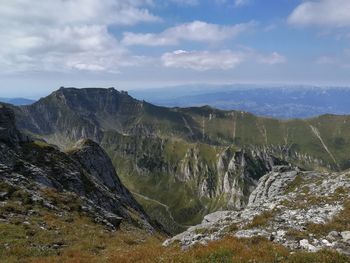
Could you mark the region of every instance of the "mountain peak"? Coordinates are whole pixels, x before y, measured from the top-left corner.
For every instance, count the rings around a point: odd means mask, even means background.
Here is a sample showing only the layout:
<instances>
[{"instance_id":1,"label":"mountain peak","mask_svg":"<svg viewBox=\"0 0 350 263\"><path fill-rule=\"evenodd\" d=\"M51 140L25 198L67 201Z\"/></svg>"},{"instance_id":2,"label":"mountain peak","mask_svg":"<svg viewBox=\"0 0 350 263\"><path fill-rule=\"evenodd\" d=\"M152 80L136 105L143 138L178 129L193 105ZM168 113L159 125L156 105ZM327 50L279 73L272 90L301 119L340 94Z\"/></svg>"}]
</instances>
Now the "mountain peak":
<instances>
[{"instance_id":1,"label":"mountain peak","mask_svg":"<svg viewBox=\"0 0 350 263\"><path fill-rule=\"evenodd\" d=\"M123 102L133 103L137 103L138 101L130 96L128 94L126 91L119 91L113 87L107 88L82 88L66 87L62 87L50 95L41 101L55 100L60 102L68 106L73 109L82 109L90 110L94 112L102 110L111 110L113 111L117 109L119 105Z\"/></svg>"},{"instance_id":2,"label":"mountain peak","mask_svg":"<svg viewBox=\"0 0 350 263\"><path fill-rule=\"evenodd\" d=\"M72 87L64 87L62 86L57 90L52 93L62 93L66 94L73 93L86 93L86 94L99 92L100 93L112 93L119 94L128 95L128 93L127 91L119 90L121 91L118 90L114 87L105 88L95 87L80 88Z\"/></svg>"}]
</instances>

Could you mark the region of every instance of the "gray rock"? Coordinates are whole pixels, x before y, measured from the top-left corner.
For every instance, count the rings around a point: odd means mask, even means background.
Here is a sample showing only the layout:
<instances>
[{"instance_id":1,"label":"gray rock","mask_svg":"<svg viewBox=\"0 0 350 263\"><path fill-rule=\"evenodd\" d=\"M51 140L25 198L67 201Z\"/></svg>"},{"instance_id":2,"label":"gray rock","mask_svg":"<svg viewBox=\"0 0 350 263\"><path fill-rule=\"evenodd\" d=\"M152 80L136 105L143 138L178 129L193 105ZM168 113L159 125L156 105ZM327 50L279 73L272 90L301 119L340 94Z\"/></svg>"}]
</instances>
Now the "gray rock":
<instances>
[{"instance_id":1,"label":"gray rock","mask_svg":"<svg viewBox=\"0 0 350 263\"><path fill-rule=\"evenodd\" d=\"M241 238L250 238L256 236L261 236L285 246L292 250L302 249L313 252L323 249L334 249L345 254L350 252L348 246L341 243L350 241L350 233L346 232L339 233L335 231L330 232L327 236L316 239L316 235L310 233L308 238L300 241L288 233L298 232L302 234L309 223L322 224L326 223L343 210L343 206L350 189L350 178L349 173L335 173L303 172L289 166L273 167L273 171L267 174L260 179L256 188L251 195L247 206L242 211L221 211L206 216L201 224L190 228L186 231L166 241L164 245L168 246L174 242L178 242L186 248L198 243L206 243L212 240L217 240L228 234ZM249 225L257 215L267 219L260 225ZM339 196L334 185L343 189L344 197ZM324 196L333 194L337 197L326 202ZM202 232L201 237L196 236L199 228ZM305 189L310 189L306 195ZM302 178L295 181L297 177ZM312 201L320 199L319 202ZM288 187L293 184L292 188Z\"/></svg>"},{"instance_id":2,"label":"gray rock","mask_svg":"<svg viewBox=\"0 0 350 263\"><path fill-rule=\"evenodd\" d=\"M15 117L14 112L10 109L2 105L0 105L0 141L8 143L15 143L20 142L26 140L26 136L24 136L19 132L15 126Z\"/></svg>"},{"instance_id":3,"label":"gray rock","mask_svg":"<svg viewBox=\"0 0 350 263\"><path fill-rule=\"evenodd\" d=\"M345 232L341 232L340 234L342 238L343 242L347 242L350 243L350 231L343 231Z\"/></svg>"},{"instance_id":4,"label":"gray rock","mask_svg":"<svg viewBox=\"0 0 350 263\"><path fill-rule=\"evenodd\" d=\"M60 151L57 147L53 147L47 144L35 143L30 140L25 140L23 135L16 129L13 111L4 107L0 107L0 182L16 188L29 196L28 201L39 204L44 207L53 211L58 215L70 212L72 208L68 206L63 208L55 204L39 190L49 188L55 191L69 196L79 205L84 206L84 213L93 218L100 218L100 222L113 229L118 228L122 220L143 228L148 231L153 232L161 228L150 219L143 209L120 181L109 157L99 145L89 140L79 142L73 152L68 154ZM7 192L2 192L0 196L0 200L8 196ZM6 213L3 217L11 217L11 213Z\"/></svg>"},{"instance_id":5,"label":"gray rock","mask_svg":"<svg viewBox=\"0 0 350 263\"><path fill-rule=\"evenodd\" d=\"M9 195L9 193L7 192L0 192L0 200L5 200Z\"/></svg>"},{"instance_id":6,"label":"gray rock","mask_svg":"<svg viewBox=\"0 0 350 263\"><path fill-rule=\"evenodd\" d=\"M342 235L338 232L336 231L332 231L327 235L327 239L331 240L332 241L338 240L341 236Z\"/></svg>"}]
</instances>

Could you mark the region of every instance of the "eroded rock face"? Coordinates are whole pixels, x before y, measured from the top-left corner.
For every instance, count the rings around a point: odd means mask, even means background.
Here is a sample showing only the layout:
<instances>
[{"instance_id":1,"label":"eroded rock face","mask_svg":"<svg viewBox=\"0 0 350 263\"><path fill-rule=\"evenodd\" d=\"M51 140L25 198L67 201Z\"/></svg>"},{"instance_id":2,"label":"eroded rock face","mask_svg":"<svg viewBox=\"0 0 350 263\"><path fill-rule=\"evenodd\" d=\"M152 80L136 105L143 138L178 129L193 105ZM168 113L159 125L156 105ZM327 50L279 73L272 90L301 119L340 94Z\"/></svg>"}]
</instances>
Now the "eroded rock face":
<instances>
[{"instance_id":1,"label":"eroded rock face","mask_svg":"<svg viewBox=\"0 0 350 263\"><path fill-rule=\"evenodd\" d=\"M350 172L336 173L303 172L298 169L287 166L280 166L260 179L257 187L250 196L248 206L240 211L221 211L206 216L201 224L190 228L186 231L166 241L163 245L167 246L178 241L184 249L198 243L205 244L210 241L219 239L227 235L233 235L239 238L250 238L256 236L262 236L272 241L280 243L293 250L302 249L313 252L321 249L328 248L350 255L349 234L344 224L344 231L339 232L335 231L328 233L317 233L310 225L319 225L322 230L322 225L329 223L335 217L344 216L342 211L349 208Z\"/></svg>"},{"instance_id":2,"label":"eroded rock face","mask_svg":"<svg viewBox=\"0 0 350 263\"><path fill-rule=\"evenodd\" d=\"M157 227L149 218L142 208L120 181L109 158L99 145L91 141L83 141L77 144L76 148L69 154L62 152L56 148L41 141L37 142L21 139L25 137L15 128L13 112L6 108L0 108L0 124L2 129L0 133L0 183L18 188L27 194L29 199L33 202L41 202L51 209L63 212L67 212L56 206L41 194L47 188L63 194L70 193L74 199L79 200L80 205L79 209L91 217L97 222L102 223L113 229L118 228L119 224L124 221L134 224L150 231L154 231ZM0 198L7 199L7 193L1 193Z\"/></svg>"},{"instance_id":3,"label":"eroded rock face","mask_svg":"<svg viewBox=\"0 0 350 263\"><path fill-rule=\"evenodd\" d=\"M121 192L123 191L121 182L118 178L113 165L111 161L107 155L101 147L96 143L91 140L81 140L75 145L74 149L69 153L71 157L79 161L79 163L83 165L88 172L99 180L104 184L110 189L114 191Z\"/></svg>"},{"instance_id":4,"label":"eroded rock face","mask_svg":"<svg viewBox=\"0 0 350 263\"><path fill-rule=\"evenodd\" d=\"M141 206L136 201L132 195L127 188L123 185L118 176L112 162L105 151L95 142L91 140L87 139L82 140L78 141L73 150L68 153L68 155L79 162L89 174L95 177L95 179L108 188L109 191L117 195L125 205L127 205L135 210L142 215L146 214Z\"/></svg>"},{"instance_id":5,"label":"eroded rock face","mask_svg":"<svg viewBox=\"0 0 350 263\"><path fill-rule=\"evenodd\" d=\"M10 109L2 105L0 105L0 141L9 143L13 143L22 141L26 139L25 136L22 136L15 126L15 117L14 112Z\"/></svg>"}]
</instances>

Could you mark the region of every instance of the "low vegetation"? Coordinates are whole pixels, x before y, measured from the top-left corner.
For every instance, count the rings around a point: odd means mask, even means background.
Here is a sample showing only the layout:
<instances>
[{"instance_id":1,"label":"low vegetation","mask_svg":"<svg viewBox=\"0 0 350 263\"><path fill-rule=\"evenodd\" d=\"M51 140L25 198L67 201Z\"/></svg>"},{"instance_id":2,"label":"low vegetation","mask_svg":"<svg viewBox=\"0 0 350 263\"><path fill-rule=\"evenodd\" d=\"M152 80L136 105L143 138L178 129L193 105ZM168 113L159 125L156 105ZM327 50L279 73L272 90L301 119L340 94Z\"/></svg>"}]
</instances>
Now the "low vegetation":
<instances>
[{"instance_id":1,"label":"low vegetation","mask_svg":"<svg viewBox=\"0 0 350 263\"><path fill-rule=\"evenodd\" d=\"M253 220L244 227L246 229L256 228L259 227L266 226L273 217L274 215L274 211L265 211L260 214L254 217Z\"/></svg>"},{"instance_id":2,"label":"low vegetation","mask_svg":"<svg viewBox=\"0 0 350 263\"><path fill-rule=\"evenodd\" d=\"M347 201L344 205L344 209L330 221L325 224L316 224L312 223L308 224L307 229L310 232L318 236L324 236L328 234L329 232L334 231L350 231L350 201Z\"/></svg>"},{"instance_id":3,"label":"low vegetation","mask_svg":"<svg viewBox=\"0 0 350 263\"><path fill-rule=\"evenodd\" d=\"M0 222L0 253L1 263L27 262L32 263L71 263L84 262L129 263L133 262L154 263L176 262L183 263L201 262L205 263L228 262L257 262L316 263L320 262L329 263L336 263L349 262L348 258L335 252L327 251L322 251L315 253L307 253L301 252L291 253L284 247L262 238L240 239L228 236L219 241L211 242L207 246L198 245L184 252L178 245L167 248L161 245L166 237L161 235L152 235L126 223L121 224L120 230L113 232L109 231L89 218L78 212L74 211L68 214L59 214L35 205L30 207L28 214L28 205L21 209L21 213L9 222ZM253 219L255 225L265 224L270 215L266 214L262 217ZM345 209L343 214L336 218L334 224L343 223L349 211ZM57 205L66 205L65 198L57 200ZM54 199L56 194L48 191L47 195ZM19 210L21 206L14 201L12 205L16 205ZM233 225L232 230L237 227Z\"/></svg>"},{"instance_id":4,"label":"low vegetation","mask_svg":"<svg viewBox=\"0 0 350 263\"><path fill-rule=\"evenodd\" d=\"M317 253L308 253L300 252L292 254L282 246L273 243L261 238L247 239L238 239L231 237L226 237L225 239L211 243L207 246L197 246L187 251L182 251L179 247L166 248L161 246L159 240L155 237L147 237L136 232L108 233L101 231L95 236L89 228L84 231L84 235L89 235L90 240L78 241L73 246L57 250L49 255L44 254L33 256L33 254L25 254L26 247L23 247L19 250L12 250L12 252L19 253L14 257L9 256L1 258L8 262L16 262L21 259L25 262L40 263L70 262L74 263L79 262L84 262L129 263L136 262L151 263L158 262L195 263L238 262L243 263L247 262L302 263L341 263L349 262L347 257L343 256L338 253L324 250ZM82 233L76 238L83 238Z\"/></svg>"}]
</instances>

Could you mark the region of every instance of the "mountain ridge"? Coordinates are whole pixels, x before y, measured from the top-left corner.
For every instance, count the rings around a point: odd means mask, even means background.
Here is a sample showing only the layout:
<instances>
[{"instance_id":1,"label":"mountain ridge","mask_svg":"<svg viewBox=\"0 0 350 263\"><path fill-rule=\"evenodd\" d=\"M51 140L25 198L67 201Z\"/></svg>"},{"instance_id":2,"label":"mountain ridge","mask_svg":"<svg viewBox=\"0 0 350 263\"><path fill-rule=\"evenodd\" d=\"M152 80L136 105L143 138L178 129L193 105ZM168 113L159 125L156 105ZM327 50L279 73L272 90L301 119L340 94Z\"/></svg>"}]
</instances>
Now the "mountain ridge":
<instances>
[{"instance_id":1,"label":"mountain ridge","mask_svg":"<svg viewBox=\"0 0 350 263\"><path fill-rule=\"evenodd\" d=\"M246 205L248 196L256 185L256 181L268 171L263 167L270 167L268 159L275 158L280 163L297 165L305 169L342 170L350 167L348 157L350 146L350 116L325 115L307 120L281 120L257 117L252 114L238 111L222 111L210 107L174 108L159 107L146 102L134 99L125 92L120 92L114 89L88 89L63 88L29 106L12 107L16 114L18 126L31 135L66 149L72 147L76 141L85 138L94 140L101 144L112 160L123 182L132 191L146 196L168 206L177 222L173 222L165 208L143 199L137 198L153 218L160 218L163 224L168 226L169 232L179 232L178 224L185 225L198 223L208 213L227 208L240 208ZM219 163L226 150L233 152L227 162L233 161L231 168L226 167L222 173ZM245 151L244 161L238 162L233 160ZM260 156L257 163L251 162L247 165L252 156Z\"/></svg>"}]
</instances>

